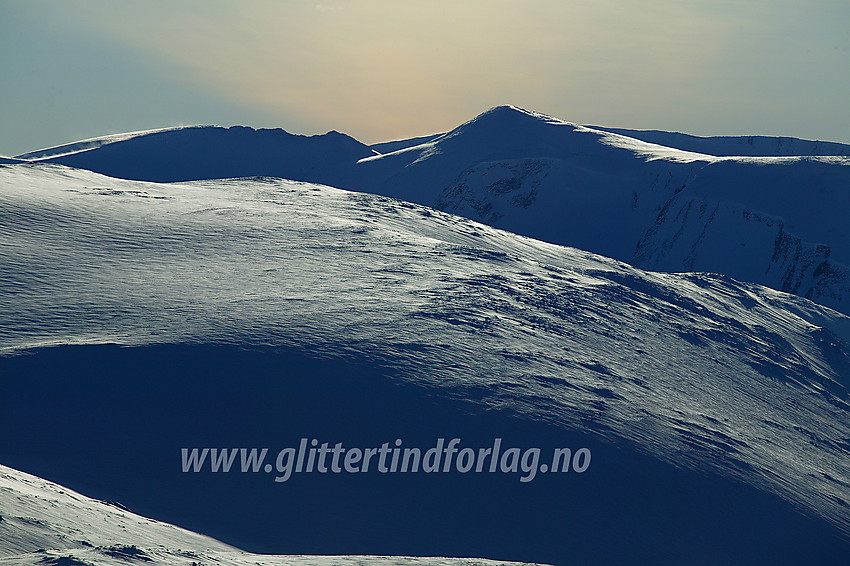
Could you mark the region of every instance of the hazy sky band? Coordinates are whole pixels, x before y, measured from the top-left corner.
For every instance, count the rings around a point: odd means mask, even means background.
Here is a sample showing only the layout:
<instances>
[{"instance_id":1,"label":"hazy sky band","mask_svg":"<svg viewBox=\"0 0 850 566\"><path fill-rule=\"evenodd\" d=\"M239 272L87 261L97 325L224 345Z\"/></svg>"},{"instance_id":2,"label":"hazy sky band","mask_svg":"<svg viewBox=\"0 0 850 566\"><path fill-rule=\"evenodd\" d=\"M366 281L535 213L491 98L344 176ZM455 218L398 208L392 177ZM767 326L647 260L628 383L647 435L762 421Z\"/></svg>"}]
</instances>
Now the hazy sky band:
<instances>
[{"instance_id":1,"label":"hazy sky band","mask_svg":"<svg viewBox=\"0 0 850 566\"><path fill-rule=\"evenodd\" d=\"M0 154L13 154L101 134L182 124L208 123L279 127L306 135L337 129L368 143L445 131L492 106L510 103L579 123L685 131L697 134L768 134L850 142L850 33L850 1L720 0L495 0L407 2L377 0L310 2L196 0L128 2L103 1L4 0L0 6Z\"/></svg>"}]
</instances>

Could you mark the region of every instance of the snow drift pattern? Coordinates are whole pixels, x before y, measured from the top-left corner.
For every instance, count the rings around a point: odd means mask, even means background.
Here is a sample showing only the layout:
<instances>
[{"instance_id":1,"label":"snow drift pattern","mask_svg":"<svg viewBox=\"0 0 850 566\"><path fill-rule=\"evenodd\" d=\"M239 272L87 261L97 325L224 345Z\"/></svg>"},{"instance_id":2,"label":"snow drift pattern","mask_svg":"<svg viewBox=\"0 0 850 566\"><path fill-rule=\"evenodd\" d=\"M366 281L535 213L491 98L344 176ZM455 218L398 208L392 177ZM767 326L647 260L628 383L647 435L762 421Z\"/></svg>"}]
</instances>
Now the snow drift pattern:
<instances>
[{"instance_id":1,"label":"snow drift pattern","mask_svg":"<svg viewBox=\"0 0 850 566\"><path fill-rule=\"evenodd\" d=\"M597 255L522 237L425 207L379 196L278 179L251 179L164 184L120 180L55 165L13 165L0 168L0 238L2 242L0 351L8 355L34 348L72 344L214 344L295 349L317 355L364 360L374 367L393 368L397 379L444 397L468 399L481 410L509 412L568 431L584 431L603 442L626 443L678 467L715 474L777 497L822 522L824 537L850 535L850 478L846 464L850 455L850 318L803 299L718 275L649 273Z\"/></svg>"}]
</instances>

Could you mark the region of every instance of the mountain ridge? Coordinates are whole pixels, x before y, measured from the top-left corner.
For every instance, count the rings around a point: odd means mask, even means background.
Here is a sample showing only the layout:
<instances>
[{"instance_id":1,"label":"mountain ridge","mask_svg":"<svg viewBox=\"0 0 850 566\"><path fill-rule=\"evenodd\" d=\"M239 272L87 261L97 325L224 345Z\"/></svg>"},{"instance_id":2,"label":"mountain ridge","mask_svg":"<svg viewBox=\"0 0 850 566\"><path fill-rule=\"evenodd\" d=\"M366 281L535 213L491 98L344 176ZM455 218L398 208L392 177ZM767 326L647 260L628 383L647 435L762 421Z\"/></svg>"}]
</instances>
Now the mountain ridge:
<instances>
[{"instance_id":1,"label":"mountain ridge","mask_svg":"<svg viewBox=\"0 0 850 566\"><path fill-rule=\"evenodd\" d=\"M718 157L775 157L784 156L788 157L811 156L850 156L850 144L835 142L780 136L751 135L729 136L698 136L686 133L657 130L643 130L597 126L587 126L592 128L622 135L661 145Z\"/></svg>"},{"instance_id":2,"label":"mountain ridge","mask_svg":"<svg viewBox=\"0 0 850 566\"><path fill-rule=\"evenodd\" d=\"M772 156L718 157L652 143L686 141L700 149L747 145L748 138L700 138L582 126L505 104L489 110L446 133L368 146L337 132L311 137L291 135L282 130L257 130L241 127L184 128L113 136L59 147L60 156L43 151L24 155L41 156L36 162L60 163L117 177L161 182L251 176L272 176L385 195L426 205L549 242L578 247L652 270L718 272L802 296L850 314L850 236L841 212L850 208L850 158L843 156ZM762 153L774 145L787 154L789 148L848 149L840 144L825 145L801 140L775 143L766 138L753 138Z\"/></svg>"},{"instance_id":3,"label":"mountain ridge","mask_svg":"<svg viewBox=\"0 0 850 566\"><path fill-rule=\"evenodd\" d=\"M280 176L296 180L323 179L326 183L337 178L333 169L374 153L367 146L348 136L333 130L321 135L305 136L289 133L282 129L256 129L245 126L191 126L112 135L23 154L14 159L36 163L59 163L73 167L79 167L123 178L164 182L248 176Z\"/></svg>"}]
</instances>

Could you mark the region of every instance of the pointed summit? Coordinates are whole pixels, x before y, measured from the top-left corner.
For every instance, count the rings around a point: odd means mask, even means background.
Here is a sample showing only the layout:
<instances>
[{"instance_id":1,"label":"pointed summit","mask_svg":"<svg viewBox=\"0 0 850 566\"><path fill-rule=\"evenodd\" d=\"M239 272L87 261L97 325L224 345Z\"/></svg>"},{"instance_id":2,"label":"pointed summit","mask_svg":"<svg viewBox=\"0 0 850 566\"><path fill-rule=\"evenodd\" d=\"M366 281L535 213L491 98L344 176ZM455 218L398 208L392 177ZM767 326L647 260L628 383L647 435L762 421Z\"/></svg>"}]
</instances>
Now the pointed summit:
<instances>
[{"instance_id":1,"label":"pointed summit","mask_svg":"<svg viewBox=\"0 0 850 566\"><path fill-rule=\"evenodd\" d=\"M473 119L473 121L485 118L491 118L507 120L522 118L531 118L539 120L562 122L562 121L544 114L524 109L520 107L512 105L500 105L491 108Z\"/></svg>"},{"instance_id":2,"label":"pointed summit","mask_svg":"<svg viewBox=\"0 0 850 566\"><path fill-rule=\"evenodd\" d=\"M530 111L511 105L501 105L492 108L480 114L449 132L445 137L450 137L462 133L473 131L483 135L501 135L512 132L523 133L530 133L545 125L566 125L575 127L575 125L546 115Z\"/></svg>"}]
</instances>

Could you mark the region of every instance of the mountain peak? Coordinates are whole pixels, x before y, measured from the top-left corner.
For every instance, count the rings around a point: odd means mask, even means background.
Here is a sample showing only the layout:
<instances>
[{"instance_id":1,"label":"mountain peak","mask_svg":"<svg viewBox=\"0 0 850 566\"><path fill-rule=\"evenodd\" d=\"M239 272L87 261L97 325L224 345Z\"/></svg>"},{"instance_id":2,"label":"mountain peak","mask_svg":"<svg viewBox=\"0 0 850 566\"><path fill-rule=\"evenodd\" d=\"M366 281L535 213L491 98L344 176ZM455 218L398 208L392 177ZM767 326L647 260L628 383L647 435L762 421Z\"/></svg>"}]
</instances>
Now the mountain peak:
<instances>
[{"instance_id":1,"label":"mountain peak","mask_svg":"<svg viewBox=\"0 0 850 566\"><path fill-rule=\"evenodd\" d=\"M530 124L534 123L563 124L568 123L544 114L524 109L520 107L512 105L500 105L491 108L458 127L457 130L473 124L488 123L506 126L517 125L525 123Z\"/></svg>"},{"instance_id":2,"label":"mountain peak","mask_svg":"<svg viewBox=\"0 0 850 566\"><path fill-rule=\"evenodd\" d=\"M506 115L513 114L536 115L543 115L538 113L530 111L514 105L506 104L495 106L480 114L479 116L490 114L501 114Z\"/></svg>"},{"instance_id":3,"label":"mountain peak","mask_svg":"<svg viewBox=\"0 0 850 566\"><path fill-rule=\"evenodd\" d=\"M442 139L441 143L454 139L464 138L464 144L472 143L474 145L488 146L500 140L511 145L519 144L527 149L533 146L545 154L552 152L552 143L560 146L563 142L563 135L576 130L579 126L542 114L511 105L501 105L489 109L447 133ZM567 126L567 130L554 126ZM559 138L557 142L553 137Z\"/></svg>"}]
</instances>

